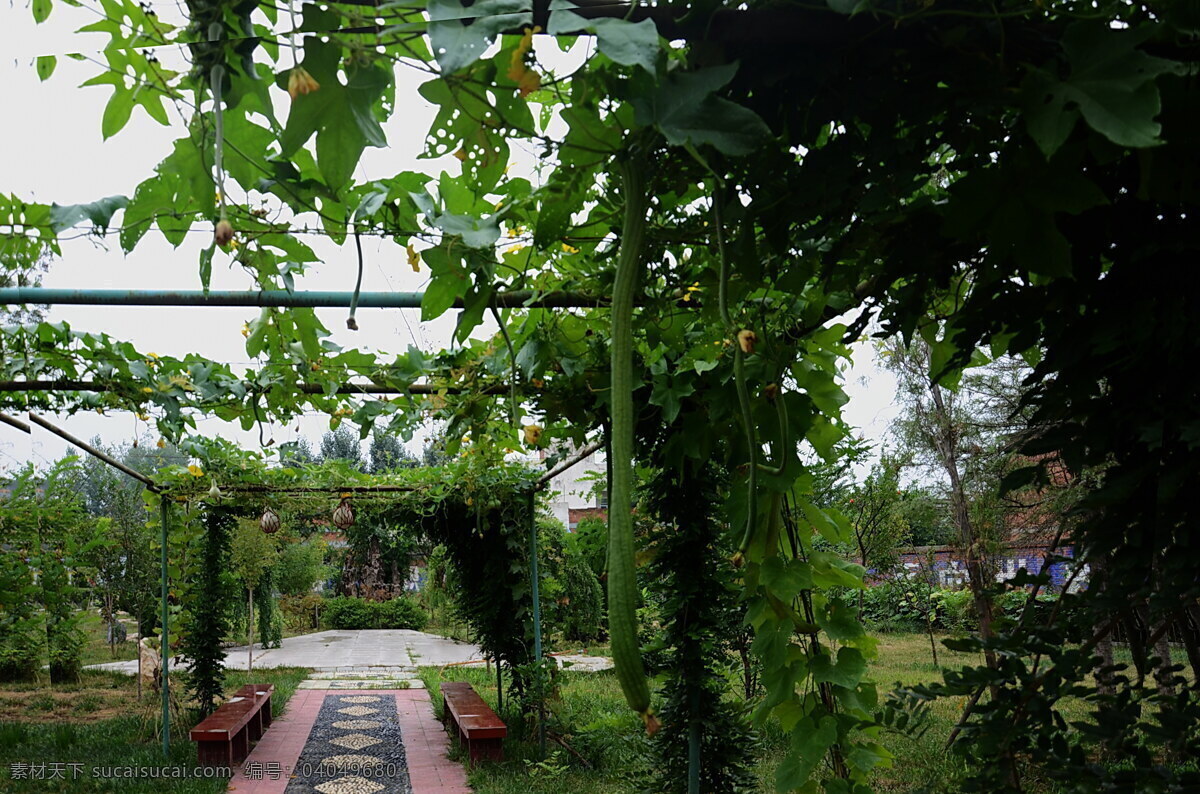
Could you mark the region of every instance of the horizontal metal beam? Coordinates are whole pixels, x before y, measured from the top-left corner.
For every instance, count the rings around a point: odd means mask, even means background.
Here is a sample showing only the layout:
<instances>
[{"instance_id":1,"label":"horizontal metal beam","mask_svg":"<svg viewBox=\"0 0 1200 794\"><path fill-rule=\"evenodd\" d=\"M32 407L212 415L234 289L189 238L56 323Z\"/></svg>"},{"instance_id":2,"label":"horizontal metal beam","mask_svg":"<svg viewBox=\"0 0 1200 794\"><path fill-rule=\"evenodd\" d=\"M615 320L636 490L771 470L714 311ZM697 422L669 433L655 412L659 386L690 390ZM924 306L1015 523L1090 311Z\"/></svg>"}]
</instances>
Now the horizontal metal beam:
<instances>
[{"instance_id":1,"label":"horizontal metal beam","mask_svg":"<svg viewBox=\"0 0 1200 794\"><path fill-rule=\"evenodd\" d=\"M76 437L67 431L30 412L26 415L30 421L55 434L129 476L141 482L151 491L158 492L159 488L155 481Z\"/></svg>"},{"instance_id":2,"label":"horizontal metal beam","mask_svg":"<svg viewBox=\"0 0 1200 794\"><path fill-rule=\"evenodd\" d=\"M290 292L283 290L253 291L143 290L73 289L30 287L0 287L0 305L83 305L237 307L350 307L355 293L347 291L314 291ZM568 292L551 292L543 293L527 290L496 292L493 298L496 306L534 308L592 308L608 305L609 297ZM361 292L358 297L357 308L420 308L425 292ZM463 308L462 299L454 301L454 308Z\"/></svg>"},{"instance_id":3,"label":"horizontal metal beam","mask_svg":"<svg viewBox=\"0 0 1200 794\"><path fill-rule=\"evenodd\" d=\"M364 394L373 395L413 394L420 395L455 394L508 395L509 385L499 384L475 388L447 387L423 383L413 383L406 387L383 385L371 383L349 383L338 386L334 393L342 395ZM63 379L56 380L0 381L0 392L103 392L118 391L130 385L109 382ZM304 394L325 394L326 390L321 384L296 384L293 388ZM255 384L246 383L247 391L257 390Z\"/></svg>"}]
</instances>

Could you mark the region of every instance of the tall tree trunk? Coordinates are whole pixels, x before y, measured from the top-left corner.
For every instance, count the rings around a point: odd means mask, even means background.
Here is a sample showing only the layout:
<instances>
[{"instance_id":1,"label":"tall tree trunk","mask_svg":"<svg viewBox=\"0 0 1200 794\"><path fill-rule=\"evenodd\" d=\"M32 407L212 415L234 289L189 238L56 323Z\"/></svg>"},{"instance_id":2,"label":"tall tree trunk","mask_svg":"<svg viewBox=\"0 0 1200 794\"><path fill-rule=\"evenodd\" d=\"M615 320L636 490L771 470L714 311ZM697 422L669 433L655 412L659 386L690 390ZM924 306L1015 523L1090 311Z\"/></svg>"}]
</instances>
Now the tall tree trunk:
<instances>
[{"instance_id":1,"label":"tall tree trunk","mask_svg":"<svg viewBox=\"0 0 1200 794\"><path fill-rule=\"evenodd\" d=\"M1107 631L1096 645L1095 654L1099 659L1093 672L1099 694L1112 696L1115 692L1115 683L1112 668L1114 664L1112 633ZM1089 587L1099 591L1105 588L1107 583L1107 563L1103 557L1098 556L1095 560L1089 560L1090 572ZM1098 632L1105 621L1099 620L1093 630Z\"/></svg>"},{"instance_id":2,"label":"tall tree trunk","mask_svg":"<svg viewBox=\"0 0 1200 794\"><path fill-rule=\"evenodd\" d=\"M944 401L941 387L930 381L930 392L936 414L938 451L950 482L952 519L958 530L960 542L965 554L969 585L980 626L980 635L986 641L995 637L993 602L987 591L988 584L982 551L982 544L971 519L967 497L959 468L958 432L953 424L954 420ZM998 760L1003 766L1009 784L1014 790L1021 791L1020 777L1015 758L1006 749ZM996 670L1000 667L994 649L984 647L985 661L989 669ZM994 702L999 699L999 686L989 686L989 693Z\"/></svg>"}]
</instances>

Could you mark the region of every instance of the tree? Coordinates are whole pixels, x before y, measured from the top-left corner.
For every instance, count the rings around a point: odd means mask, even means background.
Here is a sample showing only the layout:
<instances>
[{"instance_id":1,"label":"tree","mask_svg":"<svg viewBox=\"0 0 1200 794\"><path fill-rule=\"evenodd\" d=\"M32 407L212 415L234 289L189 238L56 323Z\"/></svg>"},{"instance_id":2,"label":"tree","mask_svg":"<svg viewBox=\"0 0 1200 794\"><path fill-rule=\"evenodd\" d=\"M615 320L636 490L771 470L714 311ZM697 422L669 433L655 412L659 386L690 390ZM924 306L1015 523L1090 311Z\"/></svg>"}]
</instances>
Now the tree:
<instances>
[{"instance_id":1,"label":"tree","mask_svg":"<svg viewBox=\"0 0 1200 794\"><path fill-rule=\"evenodd\" d=\"M159 561L155 546L158 540L156 528L150 526L143 497L144 485L95 457L87 456L80 462L82 491L90 514L108 519L106 535L112 542L95 548L88 561L96 570L97 585L103 595L105 620L112 622L118 609L136 617L140 636L148 636L158 624ZM144 444L108 447L98 437L91 440L91 445L109 454L134 470L152 476L161 468L182 459L179 451L169 444L158 447Z\"/></svg>"},{"instance_id":2,"label":"tree","mask_svg":"<svg viewBox=\"0 0 1200 794\"><path fill-rule=\"evenodd\" d=\"M335 430L324 434L322 438L318 460L322 461L339 460L346 461L349 466L360 471L365 470L365 463L362 458L361 445L358 436L347 427L341 426Z\"/></svg>"},{"instance_id":3,"label":"tree","mask_svg":"<svg viewBox=\"0 0 1200 794\"><path fill-rule=\"evenodd\" d=\"M377 474L404 468L411 468L418 465L418 460L401 442L397 436L377 430L372 434L368 454L368 471L373 474Z\"/></svg>"},{"instance_id":4,"label":"tree","mask_svg":"<svg viewBox=\"0 0 1200 794\"><path fill-rule=\"evenodd\" d=\"M294 441L281 444L279 450L280 463L285 466L300 467L317 462L317 456L313 453L310 442L303 436Z\"/></svg>"},{"instance_id":5,"label":"tree","mask_svg":"<svg viewBox=\"0 0 1200 794\"><path fill-rule=\"evenodd\" d=\"M247 635L248 655L248 670L252 669L253 651L254 605L254 590L269 569L275 564L278 554L278 548L274 535L263 532L256 521L244 519L238 521L232 535L230 554L230 560L233 568L248 591L247 603L248 607Z\"/></svg>"},{"instance_id":6,"label":"tree","mask_svg":"<svg viewBox=\"0 0 1200 794\"><path fill-rule=\"evenodd\" d=\"M885 454L872 467L863 481L850 486L841 506L850 523L857 562L878 576L887 576L896 565L896 549L907 542L912 535L900 509L904 499L900 486L900 461ZM862 619L864 591L859 590L859 618Z\"/></svg>"},{"instance_id":7,"label":"tree","mask_svg":"<svg viewBox=\"0 0 1200 794\"><path fill-rule=\"evenodd\" d=\"M43 274L47 271L51 257L50 247L42 240L26 236L10 236L0 237L0 287L40 287ZM36 323L45 319L44 307L13 307L0 305L0 325Z\"/></svg>"}]
</instances>

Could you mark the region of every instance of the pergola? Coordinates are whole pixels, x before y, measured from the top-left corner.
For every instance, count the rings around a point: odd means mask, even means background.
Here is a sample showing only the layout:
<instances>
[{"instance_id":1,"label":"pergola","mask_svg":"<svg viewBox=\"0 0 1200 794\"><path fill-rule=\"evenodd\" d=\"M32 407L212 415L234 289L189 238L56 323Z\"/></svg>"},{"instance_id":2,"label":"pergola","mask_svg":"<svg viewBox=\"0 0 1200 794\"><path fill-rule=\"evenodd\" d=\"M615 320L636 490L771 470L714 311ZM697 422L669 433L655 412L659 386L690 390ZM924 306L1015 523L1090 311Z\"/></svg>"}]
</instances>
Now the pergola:
<instances>
[{"instance_id":1,"label":"pergola","mask_svg":"<svg viewBox=\"0 0 1200 794\"><path fill-rule=\"evenodd\" d=\"M374 293L261 291L257 292L224 291L80 290L13 287L0 289L0 304L127 306L210 306L338 307L353 306L388 308L420 307L423 292ZM129 467L41 416L28 412L28 420L143 484L146 490L160 497L161 546L160 567L162 744L164 758L170 754L170 712L168 602L168 539L171 515L171 488ZM532 503L535 493L548 485L552 479L604 446L602 440L587 444L538 477L527 493L529 554L528 559L535 661L542 661L542 635L537 556L537 525ZM533 308L578 308L604 305L605 300L574 293L538 293L523 291L497 296L499 305ZM50 381L15 381L0 382L0 392L45 391L65 392L109 390L111 385L98 382L60 380ZM342 484L330 486L290 488L290 492L380 494L414 490L406 486L382 484L369 486ZM446 389L415 383L406 389L372 384L347 385L338 393L355 394L432 394ZM222 491L233 494L262 493L270 487L256 484L226 485ZM0 411L0 421L30 435L33 431L30 424ZM544 719L539 721L539 744L544 754L546 738ZM509 386L487 388L489 394L509 394ZM497 659L498 694L502 698L501 667ZM544 718L544 693L539 690L539 702Z\"/></svg>"}]
</instances>

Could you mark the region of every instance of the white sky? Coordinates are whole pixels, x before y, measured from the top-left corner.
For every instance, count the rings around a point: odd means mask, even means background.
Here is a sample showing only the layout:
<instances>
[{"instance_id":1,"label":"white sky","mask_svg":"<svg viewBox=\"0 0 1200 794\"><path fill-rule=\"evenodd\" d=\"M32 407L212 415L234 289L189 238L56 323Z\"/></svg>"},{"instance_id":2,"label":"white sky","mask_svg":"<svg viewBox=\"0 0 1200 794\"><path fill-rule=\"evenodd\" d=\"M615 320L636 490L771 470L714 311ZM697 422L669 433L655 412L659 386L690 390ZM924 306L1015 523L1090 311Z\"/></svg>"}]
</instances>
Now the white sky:
<instances>
[{"instance_id":1,"label":"white sky","mask_svg":"<svg viewBox=\"0 0 1200 794\"><path fill-rule=\"evenodd\" d=\"M114 194L130 195L183 133L178 114L171 110L172 128L164 128L136 107L128 126L105 143L99 123L112 86L76 87L99 72L101 65L62 57L72 51L99 58L108 34L73 34L77 29L98 19L96 12L55 3L48 21L35 26L27 3L18 0L0 13L0 191L38 202L83 203ZM104 307L54 306L48 319L68 322L76 330L103 331L161 355L202 354L215 361L250 364L240 330L243 323L258 316L258 308ZM102 241L84 237L62 242L63 256L52 263L43 286L73 288L199 289L198 252L212 241L208 223L199 223L179 249L174 249L152 229L127 258L113 236ZM366 150L356 177L367 181L405 170L458 173L458 163L451 158L417 161L434 109L415 92L422 75L397 67L397 111L385 128L390 147ZM455 320L453 311L430 323L421 323L418 309L360 309L358 333L345 329L346 308L316 310L337 344L399 353L413 343L429 352L449 345ZM852 399L843 411L847 421L870 439L881 441L893 416L894 379L874 365L868 346L862 346L857 363L848 371L845 386ZM429 272L414 273L397 245L366 237L363 291L418 291L424 288ZM298 290L352 290L357 272L352 241L342 248L321 237L305 238L323 260L295 283ZM55 421L84 440L99 435L107 445L128 442L154 430L127 413L82 413ZM40 463L60 457L67 443L36 427L32 437L0 424L0 473L28 460ZM314 414L265 433L279 444L306 435L315 447L328 427L327 416ZM212 289L252 289L250 276L229 266L229 256L219 251L214 258ZM199 432L236 439L248 447L258 444L258 434L214 418L199 421ZM33 60L42 53L59 55L56 71L46 83L38 82ZM164 66L183 70L182 62L164 52ZM175 4L154 0L165 19ZM489 320L476 334L490 335L495 329ZM532 167L532 155L521 157ZM409 445L419 452L419 439Z\"/></svg>"}]
</instances>

